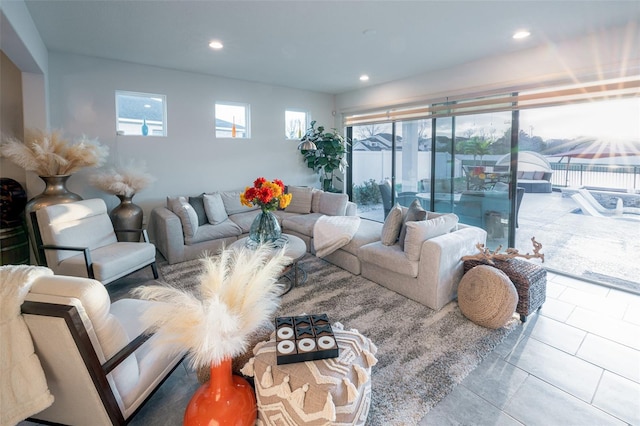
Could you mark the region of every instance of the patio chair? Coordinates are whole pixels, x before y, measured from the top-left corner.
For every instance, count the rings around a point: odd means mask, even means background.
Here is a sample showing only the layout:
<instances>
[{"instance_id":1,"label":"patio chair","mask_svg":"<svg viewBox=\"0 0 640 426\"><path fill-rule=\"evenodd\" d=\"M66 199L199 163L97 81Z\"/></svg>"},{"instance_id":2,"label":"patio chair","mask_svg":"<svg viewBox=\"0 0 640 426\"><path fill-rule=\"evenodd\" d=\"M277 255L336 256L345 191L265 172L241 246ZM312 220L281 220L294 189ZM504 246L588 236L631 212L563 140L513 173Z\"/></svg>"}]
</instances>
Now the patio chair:
<instances>
[{"instance_id":1,"label":"patio chair","mask_svg":"<svg viewBox=\"0 0 640 426\"><path fill-rule=\"evenodd\" d=\"M391 185L390 181L386 180L383 183L378 185L380 192L383 204L384 214L385 219L390 211L392 207L391 203L392 199L391 192Z\"/></svg>"},{"instance_id":2,"label":"patio chair","mask_svg":"<svg viewBox=\"0 0 640 426\"><path fill-rule=\"evenodd\" d=\"M135 232L143 236L144 242L118 242L116 232L108 215L106 205L102 199L90 199L70 203L47 206L36 211L34 222L39 230L45 253L47 266L53 270L56 274L92 278L106 284L146 267L151 266L154 278L158 278L155 246L148 242L147 230L116 230L120 232Z\"/></svg>"}]
</instances>

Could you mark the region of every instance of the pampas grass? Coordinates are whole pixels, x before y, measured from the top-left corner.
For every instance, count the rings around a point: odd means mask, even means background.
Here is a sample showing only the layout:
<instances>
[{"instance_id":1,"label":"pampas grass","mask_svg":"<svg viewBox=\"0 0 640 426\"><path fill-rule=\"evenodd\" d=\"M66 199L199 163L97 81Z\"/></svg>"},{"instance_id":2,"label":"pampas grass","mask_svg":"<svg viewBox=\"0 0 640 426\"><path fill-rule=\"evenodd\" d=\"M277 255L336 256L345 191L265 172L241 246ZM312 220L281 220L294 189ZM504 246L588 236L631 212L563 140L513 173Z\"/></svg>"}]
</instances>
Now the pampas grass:
<instances>
[{"instance_id":1,"label":"pampas grass","mask_svg":"<svg viewBox=\"0 0 640 426\"><path fill-rule=\"evenodd\" d=\"M125 165L109 168L109 169L97 172L90 177L90 181L93 186L106 192L115 195L130 197L142 190L155 180L153 176L146 172L146 167L143 162L137 163L132 160Z\"/></svg>"},{"instance_id":2,"label":"pampas grass","mask_svg":"<svg viewBox=\"0 0 640 426\"><path fill-rule=\"evenodd\" d=\"M291 258L284 256L284 250L276 250L270 245L264 244L253 250L243 247L237 250L224 250L216 257L205 256L202 260L203 270L199 278L199 294L186 290L163 286L143 286L134 291L138 297L167 303L153 306L142 316L142 321L158 334L158 343L166 345L170 349L177 350L188 349L191 367L195 369L220 364L222 360L240 355L248 349L249 335L270 320L279 305L281 288L277 281L284 267L291 263Z\"/></svg>"},{"instance_id":3,"label":"pampas grass","mask_svg":"<svg viewBox=\"0 0 640 426\"><path fill-rule=\"evenodd\" d=\"M24 143L14 138L7 138L0 146L0 155L6 158L28 171L32 171L42 176L70 175L85 167L94 167L103 165L108 155L108 147L102 146L95 140L90 140L84 135L78 142L72 143L62 137L59 131L55 131L48 133L38 130L27 130Z\"/></svg>"}]
</instances>

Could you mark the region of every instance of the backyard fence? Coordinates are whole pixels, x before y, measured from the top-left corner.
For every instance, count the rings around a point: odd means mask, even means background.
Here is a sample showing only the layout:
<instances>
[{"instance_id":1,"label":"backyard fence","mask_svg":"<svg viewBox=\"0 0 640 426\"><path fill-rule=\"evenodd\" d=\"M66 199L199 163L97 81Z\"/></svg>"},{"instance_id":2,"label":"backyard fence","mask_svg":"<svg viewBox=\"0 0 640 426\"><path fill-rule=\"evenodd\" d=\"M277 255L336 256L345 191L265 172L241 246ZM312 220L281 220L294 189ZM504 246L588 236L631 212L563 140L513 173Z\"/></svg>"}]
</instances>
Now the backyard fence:
<instances>
[{"instance_id":1,"label":"backyard fence","mask_svg":"<svg viewBox=\"0 0 640 426\"><path fill-rule=\"evenodd\" d=\"M628 191L640 189L640 166L636 165L600 165L561 163L551 163L553 171L551 182L553 186L562 187L582 187L586 186L612 189Z\"/></svg>"}]
</instances>

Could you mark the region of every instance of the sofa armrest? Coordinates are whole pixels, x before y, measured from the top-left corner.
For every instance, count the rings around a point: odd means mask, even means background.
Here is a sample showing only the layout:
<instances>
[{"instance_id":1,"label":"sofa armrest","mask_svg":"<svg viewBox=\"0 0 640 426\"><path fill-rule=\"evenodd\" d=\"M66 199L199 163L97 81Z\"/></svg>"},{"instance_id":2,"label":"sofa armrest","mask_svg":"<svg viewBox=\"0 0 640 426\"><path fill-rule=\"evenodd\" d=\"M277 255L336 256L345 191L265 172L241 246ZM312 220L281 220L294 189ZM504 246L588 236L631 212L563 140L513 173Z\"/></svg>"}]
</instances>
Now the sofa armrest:
<instances>
[{"instance_id":1,"label":"sofa armrest","mask_svg":"<svg viewBox=\"0 0 640 426\"><path fill-rule=\"evenodd\" d=\"M438 308L443 306L455 297L458 284L463 274L463 264L461 257L477 253L476 243L486 244L487 232L481 228L472 226L459 226L458 230L425 241L422 246L418 274L420 281L436 283L437 294L436 296Z\"/></svg>"},{"instance_id":2,"label":"sofa armrest","mask_svg":"<svg viewBox=\"0 0 640 426\"><path fill-rule=\"evenodd\" d=\"M150 217L149 226L154 237L154 243L163 256L167 259L170 264L181 262L185 260L184 243L184 236L180 219L176 214L164 207L155 207L152 211Z\"/></svg>"},{"instance_id":3,"label":"sofa armrest","mask_svg":"<svg viewBox=\"0 0 640 426\"><path fill-rule=\"evenodd\" d=\"M357 214L357 207L356 203L349 201L347 203L345 215L348 216L356 216Z\"/></svg>"}]
</instances>

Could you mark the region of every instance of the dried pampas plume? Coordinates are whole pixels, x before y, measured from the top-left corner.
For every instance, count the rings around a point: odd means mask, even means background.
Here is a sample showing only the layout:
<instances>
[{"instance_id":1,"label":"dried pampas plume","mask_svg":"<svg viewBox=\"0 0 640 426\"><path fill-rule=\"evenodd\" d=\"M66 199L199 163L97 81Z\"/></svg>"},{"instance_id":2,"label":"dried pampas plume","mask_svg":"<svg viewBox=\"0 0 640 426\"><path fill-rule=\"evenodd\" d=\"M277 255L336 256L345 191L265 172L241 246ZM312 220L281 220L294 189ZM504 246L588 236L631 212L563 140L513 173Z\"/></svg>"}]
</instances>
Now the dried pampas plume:
<instances>
[{"instance_id":1,"label":"dried pampas plume","mask_svg":"<svg viewBox=\"0 0 640 426\"><path fill-rule=\"evenodd\" d=\"M0 155L6 158L28 171L32 171L42 176L70 175L85 167L95 167L103 165L108 155L108 147L100 145L96 140L89 140L85 135L74 143L62 138L60 131L53 131L49 133L38 130L27 130L24 143L15 138L6 138L0 146Z\"/></svg>"},{"instance_id":2,"label":"dried pampas plume","mask_svg":"<svg viewBox=\"0 0 640 426\"><path fill-rule=\"evenodd\" d=\"M279 304L281 286L276 282L284 267L292 261L284 255L284 250L277 250L271 245L259 245L255 250L244 247L237 250L225 249L216 257L205 256L202 260L203 270L200 276L198 292L163 286L143 286L134 291L138 297L167 303L151 307L142 317L144 324L156 331L157 342L177 351L185 349L189 351L191 367L196 369L201 367L220 364L222 360L240 355L246 351L251 333L271 319Z\"/></svg>"},{"instance_id":3,"label":"dried pampas plume","mask_svg":"<svg viewBox=\"0 0 640 426\"><path fill-rule=\"evenodd\" d=\"M144 189L156 179L146 171L146 166L144 162L137 163L132 160L124 165L111 168L97 172L89 177L90 183L97 188L114 195L118 195L130 197Z\"/></svg>"}]
</instances>

